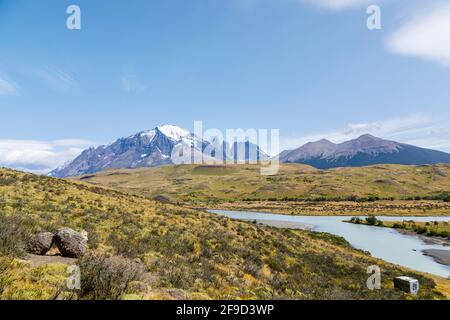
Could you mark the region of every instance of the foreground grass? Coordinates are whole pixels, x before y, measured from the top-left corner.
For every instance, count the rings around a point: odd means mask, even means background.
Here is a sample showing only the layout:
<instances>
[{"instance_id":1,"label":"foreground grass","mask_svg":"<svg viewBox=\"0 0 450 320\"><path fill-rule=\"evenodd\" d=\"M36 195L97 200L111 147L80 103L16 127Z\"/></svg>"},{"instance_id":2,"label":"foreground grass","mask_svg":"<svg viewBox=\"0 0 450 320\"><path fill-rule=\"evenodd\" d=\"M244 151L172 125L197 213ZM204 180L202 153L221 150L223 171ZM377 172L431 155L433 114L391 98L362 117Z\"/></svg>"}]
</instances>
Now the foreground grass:
<instances>
[{"instance_id":1,"label":"foreground grass","mask_svg":"<svg viewBox=\"0 0 450 320\"><path fill-rule=\"evenodd\" d=\"M0 235L0 299L48 299L56 296L74 298L70 293L59 295L65 270L61 264L32 268L20 251L10 249L24 242L23 235L46 230L52 231L62 226L89 231L89 249L111 255L142 261L146 268L145 272L153 278L152 282L144 283L147 287L138 291L128 288L122 298L163 299L330 299L401 299L416 298L395 290L392 283L392 278L399 275L408 275L418 278L421 284L420 299L440 299L445 297L437 288L436 281L425 275L383 262L351 247L344 239L327 234L311 233L306 231L281 229L259 226L255 224L230 220L226 218L155 201L124 193L87 184L38 176L0 168L0 214L5 222L13 226L3 230L16 230L21 229L21 233L8 231ZM382 290L371 291L366 288L367 266L378 264L383 271ZM96 298L87 292L84 297Z\"/></svg>"},{"instance_id":2,"label":"foreground grass","mask_svg":"<svg viewBox=\"0 0 450 320\"><path fill-rule=\"evenodd\" d=\"M194 165L170 166L129 170L113 170L77 178L84 181L113 188L140 195L150 199L155 198L169 202L192 206L224 209L255 210L289 214L310 215L365 215L369 214L386 215L450 215L450 165L418 166L382 165L358 168L342 168L326 170L319 170L306 165L292 164L282 164L278 174L274 176L261 176L259 165L208 166Z\"/></svg>"}]
</instances>

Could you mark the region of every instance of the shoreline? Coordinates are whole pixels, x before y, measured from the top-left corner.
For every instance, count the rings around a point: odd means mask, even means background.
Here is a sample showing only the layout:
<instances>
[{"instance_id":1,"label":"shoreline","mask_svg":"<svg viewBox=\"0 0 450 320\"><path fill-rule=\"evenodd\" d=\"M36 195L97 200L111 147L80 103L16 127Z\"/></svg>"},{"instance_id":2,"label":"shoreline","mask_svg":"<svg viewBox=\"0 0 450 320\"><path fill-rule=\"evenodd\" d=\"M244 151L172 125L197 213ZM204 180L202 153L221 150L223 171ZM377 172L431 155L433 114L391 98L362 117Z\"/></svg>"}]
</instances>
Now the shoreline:
<instances>
[{"instance_id":1,"label":"shoreline","mask_svg":"<svg viewBox=\"0 0 450 320\"><path fill-rule=\"evenodd\" d=\"M345 201L335 202L331 201L319 202L300 202L290 201L286 202L278 201L260 201L246 202L242 201L213 203L209 204L195 203L183 203L186 207L204 210L225 210L238 211L261 212L297 216L366 216L370 215L381 216L403 216L411 217L446 216L450 217L450 204L439 201L413 201L395 200L392 201L357 202Z\"/></svg>"},{"instance_id":2,"label":"shoreline","mask_svg":"<svg viewBox=\"0 0 450 320\"><path fill-rule=\"evenodd\" d=\"M444 247L446 247L450 246L450 238L446 237L437 236L437 235L430 236L418 233L412 230L405 229L399 228L395 228L392 226L387 225L383 224L384 225L380 225L374 224L376 225L369 224L364 221L359 222L361 223L357 223L347 220L342 221L346 223L347 223L363 225L371 227L386 228L394 230L402 234L409 236L417 237L418 238L426 244L431 245L440 245Z\"/></svg>"},{"instance_id":3,"label":"shoreline","mask_svg":"<svg viewBox=\"0 0 450 320\"><path fill-rule=\"evenodd\" d=\"M377 213L377 214L362 212L353 213L349 212L339 212L341 213L333 212L323 213L319 214L315 213L306 213L297 214L289 213L285 211L275 210L268 208L246 208L230 206L219 206L217 205L203 206L183 205L183 207L193 210L207 212L210 210L233 211L238 212L263 213L289 216L310 217L340 217L345 218L350 217L367 217L371 215L375 215L377 217L386 217L391 218L402 217L415 218L438 217L448 217L450 221L450 212L440 213L435 213L419 214L415 213L407 214L399 212L397 213Z\"/></svg>"},{"instance_id":4,"label":"shoreline","mask_svg":"<svg viewBox=\"0 0 450 320\"><path fill-rule=\"evenodd\" d=\"M314 228L314 226L299 222L264 219L242 219L243 221L254 222L260 225L271 226L269 227L287 228L303 230L312 231ZM402 234L419 238L420 240L429 245L440 245L444 247L450 247L450 239L436 236L427 236L408 230L400 229L396 229L391 227L383 226L374 226L372 227L380 227L392 229L397 231ZM319 217L341 217L343 218L352 217L354 216L334 215L303 215L306 217L316 216ZM206 212L209 210L220 210L227 211L229 210L217 209L200 209ZM229 211L246 212L250 212L245 210L231 210ZM279 213L265 212L254 212L257 213L277 214ZM384 217L398 217L395 215L385 215ZM426 216L407 216L410 217L428 217ZM352 223L349 221L344 220L341 222L348 223ZM371 226L372 225L364 224L363 225ZM295 216L301 216L300 214Z\"/></svg>"},{"instance_id":5,"label":"shoreline","mask_svg":"<svg viewBox=\"0 0 450 320\"><path fill-rule=\"evenodd\" d=\"M272 227L293 229L310 231L315 227L304 223L289 221L269 220L261 219L253 219L249 220L244 220L247 221L251 222L255 220L257 224Z\"/></svg>"},{"instance_id":6,"label":"shoreline","mask_svg":"<svg viewBox=\"0 0 450 320\"><path fill-rule=\"evenodd\" d=\"M402 234L412 238L415 238L427 245L439 245L443 247L442 249L434 249L422 248L418 250L413 250L418 252L419 255L429 256L435 263L446 266L450 266L450 251L445 248L450 246L450 239L433 236L426 236L410 231L388 227L373 226L373 227L389 229L396 231L400 234ZM261 218L261 216L253 218L243 215L244 218L230 218L248 222L263 226L266 226L280 228L286 228L299 230L314 231L315 226L304 222L279 220L275 217L268 217L268 219ZM249 212L249 211L241 208L241 210L229 210L227 211L242 212ZM345 216L339 216L333 215L327 217L333 217L336 219L347 217ZM435 274L435 275L447 280L447 276L439 275ZM276 214L278 213L258 212L254 213L269 214ZM315 216L324 218L327 216L321 215L317 215ZM344 221L343 219L342 223L352 223L349 221ZM352 248L356 248L354 244L352 244ZM218 209L209 209L213 211ZM367 224L363 224L367 226L372 226ZM428 271L419 271L423 273ZM335 233L329 233L335 235Z\"/></svg>"},{"instance_id":7,"label":"shoreline","mask_svg":"<svg viewBox=\"0 0 450 320\"><path fill-rule=\"evenodd\" d=\"M407 235L411 236L415 236L419 238L424 242L427 244L434 245L441 245L445 247L450 246L450 241L449 239L435 236L425 236L412 231L400 229L398 229L390 228L396 230L401 233Z\"/></svg>"},{"instance_id":8,"label":"shoreline","mask_svg":"<svg viewBox=\"0 0 450 320\"><path fill-rule=\"evenodd\" d=\"M438 263L443 265L450 266L450 250L432 249L428 249L422 251L425 256L428 256L432 258Z\"/></svg>"}]
</instances>

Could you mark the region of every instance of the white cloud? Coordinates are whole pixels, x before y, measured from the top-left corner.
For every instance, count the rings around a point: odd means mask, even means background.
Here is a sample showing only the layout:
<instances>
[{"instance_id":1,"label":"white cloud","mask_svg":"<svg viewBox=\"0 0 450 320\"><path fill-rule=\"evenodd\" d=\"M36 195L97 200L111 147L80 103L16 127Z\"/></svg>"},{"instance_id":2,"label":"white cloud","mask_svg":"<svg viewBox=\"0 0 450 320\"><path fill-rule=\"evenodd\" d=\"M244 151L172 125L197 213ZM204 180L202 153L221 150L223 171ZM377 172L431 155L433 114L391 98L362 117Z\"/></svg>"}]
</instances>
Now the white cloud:
<instances>
[{"instance_id":1,"label":"white cloud","mask_svg":"<svg viewBox=\"0 0 450 320\"><path fill-rule=\"evenodd\" d=\"M360 6L373 4L374 0L302 0L313 4L318 5L325 8L333 10L339 10L346 9L354 7L358 7Z\"/></svg>"},{"instance_id":2,"label":"white cloud","mask_svg":"<svg viewBox=\"0 0 450 320\"><path fill-rule=\"evenodd\" d=\"M17 95L19 91L19 86L13 81L4 76L1 76L0 74L0 95Z\"/></svg>"},{"instance_id":3,"label":"white cloud","mask_svg":"<svg viewBox=\"0 0 450 320\"><path fill-rule=\"evenodd\" d=\"M450 152L450 129L448 125L450 121L450 114L434 117L418 114L403 118L399 118L376 122L349 124L345 127L334 131L304 135L300 137L282 138L281 144L283 150L290 149L294 149L308 142L317 141L324 138L336 143L340 143L352 139L359 137L360 135L368 133L383 138L427 148L435 149Z\"/></svg>"},{"instance_id":4,"label":"white cloud","mask_svg":"<svg viewBox=\"0 0 450 320\"><path fill-rule=\"evenodd\" d=\"M69 92L77 88L78 84L76 80L68 73L60 69L54 68L47 68L43 69L36 70L36 75L48 86L54 90L65 93Z\"/></svg>"},{"instance_id":5,"label":"white cloud","mask_svg":"<svg viewBox=\"0 0 450 320\"><path fill-rule=\"evenodd\" d=\"M18 140L0 139L0 166L8 167L21 170L42 174L47 173L53 169L73 159L83 151L87 147L92 145L92 142L78 139L73 139L50 141Z\"/></svg>"},{"instance_id":6,"label":"white cloud","mask_svg":"<svg viewBox=\"0 0 450 320\"><path fill-rule=\"evenodd\" d=\"M121 76L121 83L123 90L129 93L132 92L141 92L145 90L145 86L140 80L135 73L127 72Z\"/></svg>"},{"instance_id":7,"label":"white cloud","mask_svg":"<svg viewBox=\"0 0 450 320\"><path fill-rule=\"evenodd\" d=\"M446 66L450 66L450 4L448 3L434 6L433 9L419 12L398 30L389 37L388 42L388 48L395 53L403 55L418 57L436 61Z\"/></svg>"}]
</instances>

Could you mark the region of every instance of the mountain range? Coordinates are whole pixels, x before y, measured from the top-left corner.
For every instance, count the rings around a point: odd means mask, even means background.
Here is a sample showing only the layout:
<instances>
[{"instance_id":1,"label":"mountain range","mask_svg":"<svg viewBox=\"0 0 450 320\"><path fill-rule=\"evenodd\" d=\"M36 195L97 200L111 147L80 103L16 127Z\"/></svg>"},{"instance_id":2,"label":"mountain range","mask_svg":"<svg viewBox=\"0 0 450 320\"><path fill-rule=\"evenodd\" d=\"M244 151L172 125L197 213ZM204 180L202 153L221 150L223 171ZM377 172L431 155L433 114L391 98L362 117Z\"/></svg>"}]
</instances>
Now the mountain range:
<instances>
[{"instance_id":1,"label":"mountain range","mask_svg":"<svg viewBox=\"0 0 450 320\"><path fill-rule=\"evenodd\" d=\"M240 163L247 163L253 161L266 160L270 158L267 154L256 145L248 141L244 142L235 142L231 144L224 142L216 148L222 148L222 158L214 149L214 142L205 141L186 130L172 125L164 125L151 130L143 131L126 138L121 138L108 145L90 148L84 151L72 161L52 171L49 176L62 178L94 173L108 169L119 168L128 168L153 167L163 165L174 164L171 154L180 146L189 146L191 153L189 157L201 155L205 159L220 161L225 159ZM363 166L377 164L394 164L419 165L441 163L450 163L450 154L378 138L371 135L365 134L358 138L340 144L336 144L324 139L319 141L308 143L297 149L284 151L279 155L280 161L286 163L298 163L307 164L320 169L325 169L338 167Z\"/></svg>"},{"instance_id":2,"label":"mountain range","mask_svg":"<svg viewBox=\"0 0 450 320\"><path fill-rule=\"evenodd\" d=\"M369 134L365 134L356 139L337 144L325 139L315 142L308 143L295 150L283 151L280 155L280 161L286 163L298 163L307 164L320 169L325 169L339 167L356 167L379 164L391 164L420 165L442 163L450 163L450 154L444 152L427 149L383 139L375 137Z\"/></svg>"},{"instance_id":3,"label":"mountain range","mask_svg":"<svg viewBox=\"0 0 450 320\"><path fill-rule=\"evenodd\" d=\"M226 142L221 142L217 145L213 142L205 141L186 130L172 125L163 125L147 131L143 131L126 138L121 138L108 145L88 148L73 160L49 173L50 176L62 178L86 174L90 174L108 169L119 168L127 168L152 167L177 163L172 159L172 152L178 156L177 147L188 148L189 154L176 160L190 162L193 157L200 155L203 159L220 162L224 159L240 162L256 161L270 158L258 146L248 141L230 144Z\"/></svg>"}]
</instances>

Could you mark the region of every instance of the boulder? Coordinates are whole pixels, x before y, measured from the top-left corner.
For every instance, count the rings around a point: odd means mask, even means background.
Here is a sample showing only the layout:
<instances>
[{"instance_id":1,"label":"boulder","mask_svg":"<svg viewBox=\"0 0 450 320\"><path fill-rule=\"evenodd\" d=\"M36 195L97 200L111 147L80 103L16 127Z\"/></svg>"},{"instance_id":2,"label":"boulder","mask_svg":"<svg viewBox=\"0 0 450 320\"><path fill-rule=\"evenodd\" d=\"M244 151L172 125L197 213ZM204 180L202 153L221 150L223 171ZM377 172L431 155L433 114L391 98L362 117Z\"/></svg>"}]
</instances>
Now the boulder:
<instances>
[{"instance_id":1,"label":"boulder","mask_svg":"<svg viewBox=\"0 0 450 320\"><path fill-rule=\"evenodd\" d=\"M87 245L87 235L84 231L84 233L77 232L72 229L68 228L62 228L58 230L55 236L55 243L63 257L78 258L82 256L85 253Z\"/></svg>"},{"instance_id":2,"label":"boulder","mask_svg":"<svg viewBox=\"0 0 450 320\"><path fill-rule=\"evenodd\" d=\"M49 232L41 232L31 237L27 245L27 251L30 253L38 255L45 255L51 248L53 244L54 240L54 234Z\"/></svg>"}]
</instances>

